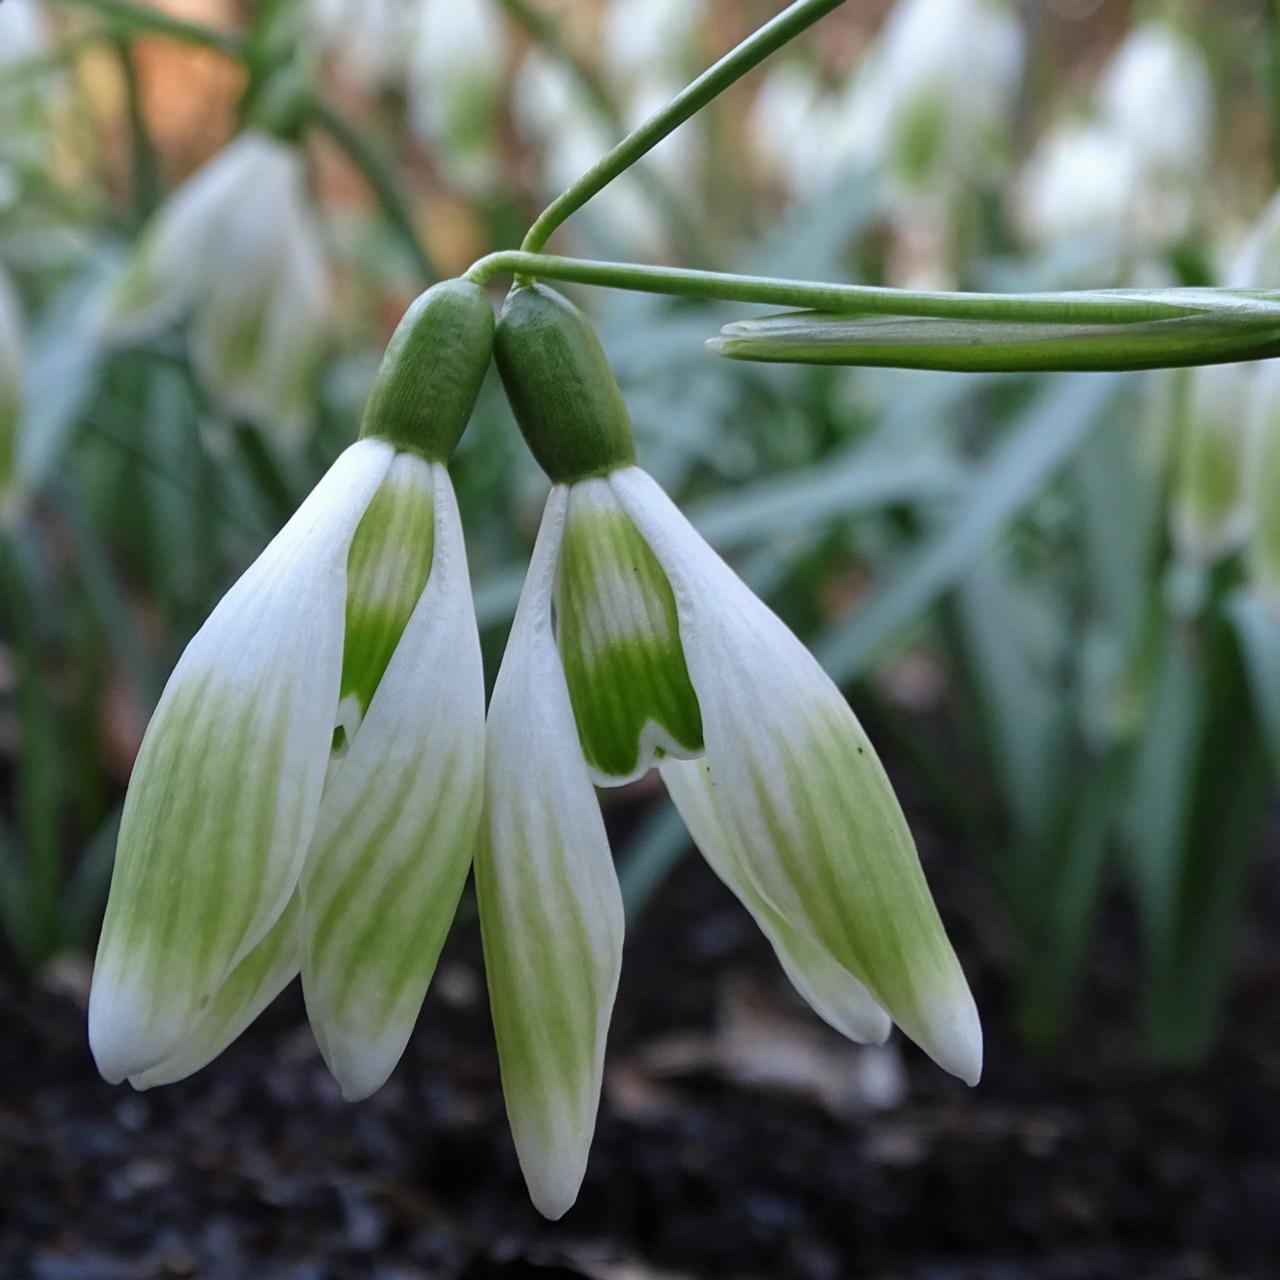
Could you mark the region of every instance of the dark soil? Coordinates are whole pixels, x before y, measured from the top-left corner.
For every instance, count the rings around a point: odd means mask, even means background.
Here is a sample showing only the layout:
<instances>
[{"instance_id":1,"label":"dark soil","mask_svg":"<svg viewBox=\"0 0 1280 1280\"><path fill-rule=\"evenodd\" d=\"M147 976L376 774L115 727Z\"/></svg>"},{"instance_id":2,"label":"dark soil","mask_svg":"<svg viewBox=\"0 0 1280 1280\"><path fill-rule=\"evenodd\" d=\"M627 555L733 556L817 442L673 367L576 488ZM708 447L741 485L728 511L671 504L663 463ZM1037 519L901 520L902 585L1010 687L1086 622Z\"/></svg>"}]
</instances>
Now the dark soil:
<instances>
[{"instance_id":1,"label":"dark soil","mask_svg":"<svg viewBox=\"0 0 1280 1280\"><path fill-rule=\"evenodd\" d=\"M1142 1066L1130 1037L1131 1012L1118 976L1134 969L1122 926L1107 926L1078 1022L1051 1060L1033 1060L1011 1040L1002 980L1009 967L977 869L958 855L926 851L932 881L985 1013L988 1069L980 1088L965 1090L900 1041L889 1052L848 1048L796 1005L751 923L705 868L691 858L631 931L599 1130L581 1200L560 1224L544 1223L528 1204L505 1125L474 923L456 930L408 1054L388 1086L366 1104L344 1105L314 1052L295 990L221 1058L190 1081L141 1096L98 1080L84 1046L83 970L65 970L32 991L0 986L0 1269L2 1280L242 1280L364 1280L706 1277L914 1280L1207 1280L1280 1276L1280 940L1264 930L1279 895L1262 886L1224 1041L1209 1065L1192 1073L1164 1073Z\"/></svg>"}]
</instances>

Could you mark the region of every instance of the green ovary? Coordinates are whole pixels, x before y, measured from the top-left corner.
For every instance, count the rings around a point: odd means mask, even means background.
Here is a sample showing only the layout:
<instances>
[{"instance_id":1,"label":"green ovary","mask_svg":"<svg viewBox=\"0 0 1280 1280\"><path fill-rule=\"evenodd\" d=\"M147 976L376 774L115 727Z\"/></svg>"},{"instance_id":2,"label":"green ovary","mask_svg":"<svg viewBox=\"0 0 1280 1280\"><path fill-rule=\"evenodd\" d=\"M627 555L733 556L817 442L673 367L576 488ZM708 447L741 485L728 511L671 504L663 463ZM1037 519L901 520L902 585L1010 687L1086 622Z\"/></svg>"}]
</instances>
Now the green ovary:
<instances>
[{"instance_id":1,"label":"green ovary","mask_svg":"<svg viewBox=\"0 0 1280 1280\"><path fill-rule=\"evenodd\" d=\"M434 507L431 469L421 458L398 453L358 527L349 552L341 700L356 699L361 717L366 711L429 579L434 551ZM353 729L346 729L342 737L349 742Z\"/></svg>"},{"instance_id":2,"label":"green ovary","mask_svg":"<svg viewBox=\"0 0 1280 1280\"><path fill-rule=\"evenodd\" d=\"M574 715L585 759L601 781L630 779L649 764L655 750L695 756L704 750L701 715L680 642L676 605L672 590L653 552L624 513L610 502L605 481L586 481L571 494L556 594L558 641Z\"/></svg>"}]
</instances>

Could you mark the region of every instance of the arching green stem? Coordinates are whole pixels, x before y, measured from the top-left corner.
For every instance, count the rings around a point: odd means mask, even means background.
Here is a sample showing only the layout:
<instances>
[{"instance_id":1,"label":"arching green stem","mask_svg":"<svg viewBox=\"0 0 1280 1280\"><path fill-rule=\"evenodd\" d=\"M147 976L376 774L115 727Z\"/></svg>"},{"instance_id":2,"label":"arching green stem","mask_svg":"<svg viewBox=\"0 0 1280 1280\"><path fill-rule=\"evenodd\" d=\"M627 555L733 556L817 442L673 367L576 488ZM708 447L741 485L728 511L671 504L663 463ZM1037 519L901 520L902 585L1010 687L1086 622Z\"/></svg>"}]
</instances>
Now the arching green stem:
<instances>
[{"instance_id":1,"label":"arching green stem","mask_svg":"<svg viewBox=\"0 0 1280 1280\"><path fill-rule=\"evenodd\" d=\"M677 128L772 53L840 5L844 0L798 0L727 54L609 152L541 214L525 236L521 249L536 254L562 223Z\"/></svg>"},{"instance_id":2,"label":"arching green stem","mask_svg":"<svg viewBox=\"0 0 1280 1280\"><path fill-rule=\"evenodd\" d=\"M1148 368L1273 357L1280 352L1280 293L1201 288L1013 294L916 291L870 286L811 282L635 264L589 261L509 250L482 258L468 271L468 279L481 284L503 274L666 295L798 308L832 317L921 318L972 326L936 331L910 330L901 334L855 332L852 354L831 361L831 350L817 354L829 362L895 364L970 370L1064 368ZM815 362L815 352L800 349L732 349L731 339L754 335L751 322L730 328L716 350L740 358ZM939 355L922 351L925 345L946 351ZM776 321L762 336L776 338Z\"/></svg>"},{"instance_id":3,"label":"arching green stem","mask_svg":"<svg viewBox=\"0 0 1280 1280\"><path fill-rule=\"evenodd\" d=\"M920 291L873 286L805 281L647 265L577 259L522 251L501 251L479 259L467 273L469 279L482 284L502 274L514 274L603 287L676 296L802 308L840 314L871 314L983 320L1015 320L1057 323L1088 322L1118 324L1148 322L1216 311L1238 315L1251 308L1265 306L1273 323L1280 295L1265 292L1196 288L1153 290L1128 289L1020 294Z\"/></svg>"}]
</instances>

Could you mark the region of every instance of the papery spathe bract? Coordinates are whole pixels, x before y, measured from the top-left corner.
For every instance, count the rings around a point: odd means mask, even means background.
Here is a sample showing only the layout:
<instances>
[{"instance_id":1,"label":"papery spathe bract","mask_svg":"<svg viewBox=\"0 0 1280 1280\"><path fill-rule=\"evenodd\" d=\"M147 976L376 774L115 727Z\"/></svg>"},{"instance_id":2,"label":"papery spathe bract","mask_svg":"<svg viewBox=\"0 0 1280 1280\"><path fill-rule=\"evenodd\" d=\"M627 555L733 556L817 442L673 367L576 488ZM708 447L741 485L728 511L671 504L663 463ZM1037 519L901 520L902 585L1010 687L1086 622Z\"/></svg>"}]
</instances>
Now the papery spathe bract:
<instances>
[{"instance_id":1,"label":"papery spathe bract","mask_svg":"<svg viewBox=\"0 0 1280 1280\"><path fill-rule=\"evenodd\" d=\"M556 1217L574 1201L584 1170L599 1096L605 1037L617 983L623 931L617 883L591 785L622 786L657 765L707 861L758 921L799 992L828 1023L859 1041L882 1041L894 1020L945 1068L972 1084L981 1071L982 1043L976 1008L932 902L907 825L883 769L846 701L799 641L704 542L649 476L635 465L625 407L594 335L579 312L553 291L537 286L513 290L497 332L496 355L514 413L536 457L554 482L489 714L485 836L477 862L477 891L506 1101L519 1156L536 1206Z\"/></svg>"},{"instance_id":2,"label":"papery spathe bract","mask_svg":"<svg viewBox=\"0 0 1280 1280\"><path fill-rule=\"evenodd\" d=\"M327 260L306 190L304 157L299 148L252 128L240 135L174 192L148 224L107 304L103 322L105 333L119 342L144 339L184 316L191 316L192 357L202 377L227 412L259 422L291 441L308 425L311 382L321 354L329 320Z\"/></svg>"},{"instance_id":3,"label":"papery spathe bract","mask_svg":"<svg viewBox=\"0 0 1280 1280\"><path fill-rule=\"evenodd\" d=\"M495 0L421 0L418 27L414 42L409 90L411 117L418 132L451 179L466 190L482 190L496 178L499 154L498 115L508 76L506 26Z\"/></svg>"},{"instance_id":4,"label":"papery spathe bract","mask_svg":"<svg viewBox=\"0 0 1280 1280\"><path fill-rule=\"evenodd\" d=\"M489 359L493 316L481 288L450 281L428 292L408 313L376 381L361 439L341 456L294 517L228 593L183 653L149 726L129 787L90 1001L90 1044L103 1076L143 1088L180 1079L221 1051L299 971L316 1041L347 1098L364 1097L384 1081L404 1048L461 892L479 823L483 767L483 673L457 506L444 461L465 424ZM441 323L460 336L433 364L420 362L420 330L431 336Z\"/></svg>"}]
</instances>

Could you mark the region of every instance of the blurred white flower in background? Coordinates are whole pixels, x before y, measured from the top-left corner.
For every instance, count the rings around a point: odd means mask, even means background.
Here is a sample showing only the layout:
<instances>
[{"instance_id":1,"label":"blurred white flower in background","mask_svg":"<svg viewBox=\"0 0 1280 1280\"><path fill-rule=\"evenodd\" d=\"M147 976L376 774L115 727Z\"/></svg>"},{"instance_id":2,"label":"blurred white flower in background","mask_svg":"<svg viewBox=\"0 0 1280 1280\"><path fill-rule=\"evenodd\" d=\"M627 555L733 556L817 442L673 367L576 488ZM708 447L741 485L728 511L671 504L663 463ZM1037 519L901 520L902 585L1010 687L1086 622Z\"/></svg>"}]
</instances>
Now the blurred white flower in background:
<instances>
[{"instance_id":1,"label":"blurred white flower in background","mask_svg":"<svg viewBox=\"0 0 1280 1280\"><path fill-rule=\"evenodd\" d=\"M1088 121L1065 122L1047 132L1029 160L1020 180L1016 216L1026 239L1041 248L1084 237L1108 237L1116 243L1112 260L1102 266L1114 274L1127 257L1155 254L1187 234L1193 225L1211 143L1213 115L1212 87L1204 58L1196 46L1167 23L1149 22L1134 28L1103 71L1095 91L1092 112Z\"/></svg>"},{"instance_id":2,"label":"blurred white flower in background","mask_svg":"<svg viewBox=\"0 0 1280 1280\"><path fill-rule=\"evenodd\" d=\"M1100 119L1136 148L1151 171L1194 181L1202 175L1208 160L1212 136L1213 110L1212 85L1204 57L1197 45L1169 24L1151 20L1132 29L1103 73L1097 95Z\"/></svg>"},{"instance_id":3,"label":"blurred white flower in background","mask_svg":"<svg viewBox=\"0 0 1280 1280\"><path fill-rule=\"evenodd\" d=\"M1280 523L1275 514L1280 449L1280 360L1200 367L1190 371L1185 414L1183 418L1171 514L1173 539L1181 555L1194 563L1210 564L1236 549L1251 535L1251 559L1257 581L1271 598L1280 600ZM1224 271L1223 285L1234 289L1280 288L1280 198L1274 197Z\"/></svg>"},{"instance_id":4,"label":"blurred white flower in background","mask_svg":"<svg viewBox=\"0 0 1280 1280\"><path fill-rule=\"evenodd\" d=\"M35 0L0 0L0 69L9 68L31 57L39 55L46 47L46 32L42 14Z\"/></svg>"},{"instance_id":5,"label":"blurred white flower in background","mask_svg":"<svg viewBox=\"0 0 1280 1280\"><path fill-rule=\"evenodd\" d=\"M1023 231L1032 241L1040 245L1087 236L1111 236L1124 233L1140 181L1140 160L1124 140L1105 127L1091 122L1069 121L1057 125L1045 136L1028 161L1021 178L1019 218Z\"/></svg>"},{"instance_id":6,"label":"blurred white flower in background","mask_svg":"<svg viewBox=\"0 0 1280 1280\"><path fill-rule=\"evenodd\" d=\"M513 122L523 141L538 153L537 185L546 198L551 199L576 181L618 141L618 135L602 119L569 67L536 47L522 58L512 89ZM655 252L664 243L664 222L634 173L628 173L594 197L584 212L587 223L602 229L622 247ZM657 160L659 152L681 144L678 134L669 138L646 159Z\"/></svg>"},{"instance_id":7,"label":"blurred white flower in background","mask_svg":"<svg viewBox=\"0 0 1280 1280\"><path fill-rule=\"evenodd\" d=\"M24 389L25 349L22 312L18 299L6 275L0 269L0 522L7 522L12 516L17 504L17 479L16 458L18 438L24 404Z\"/></svg>"},{"instance_id":8,"label":"blurred white flower in background","mask_svg":"<svg viewBox=\"0 0 1280 1280\"><path fill-rule=\"evenodd\" d=\"M506 26L495 0L420 0L419 20L409 73L409 98L412 121L421 138L433 148L433 154L451 181L467 191L483 191L499 177L497 137L499 118L508 79Z\"/></svg>"},{"instance_id":9,"label":"blurred white flower in background","mask_svg":"<svg viewBox=\"0 0 1280 1280\"><path fill-rule=\"evenodd\" d=\"M749 129L756 154L765 174L795 198L807 198L828 189L847 171L855 147L840 98L823 89L813 69L796 61L780 61L767 69L750 111Z\"/></svg>"},{"instance_id":10,"label":"blurred white flower in background","mask_svg":"<svg viewBox=\"0 0 1280 1280\"><path fill-rule=\"evenodd\" d=\"M857 157L883 173L899 195L945 195L991 166L1007 138L1023 63L1023 36L1015 11L1005 0L899 0L850 83L845 109Z\"/></svg>"},{"instance_id":11,"label":"blurred white flower in background","mask_svg":"<svg viewBox=\"0 0 1280 1280\"><path fill-rule=\"evenodd\" d=\"M21 74L22 65L47 53L49 41L43 13L35 0L0 0L0 182L5 178L4 167L10 164L39 162L45 158L47 147L42 127L47 121L53 95L48 75ZM0 205L8 203L0 193Z\"/></svg>"},{"instance_id":12,"label":"blurred white flower in background","mask_svg":"<svg viewBox=\"0 0 1280 1280\"><path fill-rule=\"evenodd\" d=\"M376 91L398 86L407 74L421 0L310 0L306 15L309 32L320 47L330 53L338 74L352 85L365 91Z\"/></svg>"},{"instance_id":13,"label":"blurred white flower in background","mask_svg":"<svg viewBox=\"0 0 1280 1280\"><path fill-rule=\"evenodd\" d=\"M265 133L248 129L202 167L168 198L146 227L108 301L104 322L106 335L121 342L148 338L190 313L192 360L200 377L227 412L258 422L287 441L295 441L309 424L312 383L328 328L329 271L306 188L304 156L299 149Z\"/></svg>"},{"instance_id":14,"label":"blurred white flower in background","mask_svg":"<svg viewBox=\"0 0 1280 1280\"><path fill-rule=\"evenodd\" d=\"M705 0L610 0L603 13L601 33L602 61L613 82L630 90L653 78L665 80L682 77L692 69L696 70L698 38L706 16Z\"/></svg>"}]
</instances>

